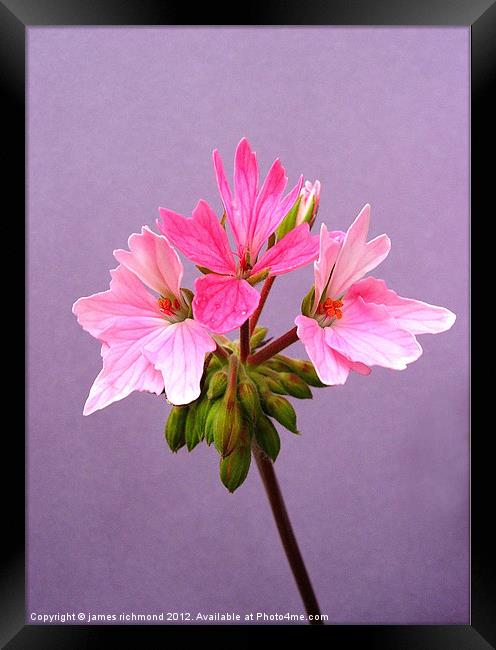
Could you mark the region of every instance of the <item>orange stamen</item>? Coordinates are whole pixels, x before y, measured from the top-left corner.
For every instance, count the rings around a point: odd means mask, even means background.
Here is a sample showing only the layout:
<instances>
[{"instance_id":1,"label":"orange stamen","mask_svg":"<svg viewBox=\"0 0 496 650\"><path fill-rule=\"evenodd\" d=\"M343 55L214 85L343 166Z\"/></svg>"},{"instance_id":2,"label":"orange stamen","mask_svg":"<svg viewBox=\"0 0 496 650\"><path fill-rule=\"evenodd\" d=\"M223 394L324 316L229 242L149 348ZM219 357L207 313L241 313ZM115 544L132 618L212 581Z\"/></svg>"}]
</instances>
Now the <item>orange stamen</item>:
<instances>
[{"instance_id":1,"label":"orange stamen","mask_svg":"<svg viewBox=\"0 0 496 650\"><path fill-rule=\"evenodd\" d=\"M174 315L175 311L169 298L164 298L162 297L157 300L160 312L166 315L170 316ZM177 301L175 299L174 308Z\"/></svg>"},{"instance_id":2,"label":"orange stamen","mask_svg":"<svg viewBox=\"0 0 496 650\"><path fill-rule=\"evenodd\" d=\"M342 315L343 300L334 300L327 298L324 302L319 304L317 311L318 314L325 314L327 317L341 319Z\"/></svg>"}]
</instances>

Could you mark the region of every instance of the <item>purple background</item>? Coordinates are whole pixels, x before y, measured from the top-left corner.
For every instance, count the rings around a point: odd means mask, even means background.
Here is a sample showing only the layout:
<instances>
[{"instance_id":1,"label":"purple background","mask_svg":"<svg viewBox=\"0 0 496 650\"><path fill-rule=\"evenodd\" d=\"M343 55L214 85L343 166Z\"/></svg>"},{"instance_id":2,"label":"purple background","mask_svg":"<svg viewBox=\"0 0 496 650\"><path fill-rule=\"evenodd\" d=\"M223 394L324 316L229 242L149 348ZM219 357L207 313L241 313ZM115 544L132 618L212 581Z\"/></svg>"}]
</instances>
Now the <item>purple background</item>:
<instances>
[{"instance_id":1,"label":"purple background","mask_svg":"<svg viewBox=\"0 0 496 650\"><path fill-rule=\"evenodd\" d=\"M129 234L155 221L159 204L188 214L201 196L221 211L211 164L211 150L218 146L230 171L235 145L244 134L253 142L263 173L279 154L293 184L300 172L323 183L319 221L344 230L366 201L372 204L371 237L386 231L393 241L392 253L376 273L402 294L450 307L459 316L451 332L421 339L425 354L403 373L376 368L368 379L353 374L345 386L314 391L314 401L297 402L302 437L282 431L282 449L275 468L323 611L335 623L467 623L469 614L467 372L468 93L469 31L464 28L225 28L29 28L29 276L28 613L91 612L299 612L303 611L254 466L241 490L230 496L219 482L217 452L205 446L173 456L163 442L163 426L168 410L163 400L140 392L85 419L80 412L101 362L98 343L80 329L70 311L76 297L107 289L113 249L125 246ZM275 335L288 329L312 280L311 267L277 280L264 321ZM195 271L187 262L186 280L190 287ZM299 344L290 349L294 355L305 356Z\"/></svg>"}]
</instances>

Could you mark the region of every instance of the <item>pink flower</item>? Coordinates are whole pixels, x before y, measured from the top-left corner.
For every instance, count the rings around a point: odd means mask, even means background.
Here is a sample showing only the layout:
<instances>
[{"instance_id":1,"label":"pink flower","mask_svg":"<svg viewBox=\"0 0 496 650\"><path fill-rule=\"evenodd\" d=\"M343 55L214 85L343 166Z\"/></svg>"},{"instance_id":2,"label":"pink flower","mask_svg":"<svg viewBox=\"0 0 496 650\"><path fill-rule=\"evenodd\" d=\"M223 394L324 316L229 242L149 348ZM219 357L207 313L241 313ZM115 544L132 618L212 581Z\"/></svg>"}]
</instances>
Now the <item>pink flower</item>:
<instances>
[{"instance_id":1,"label":"pink flower","mask_svg":"<svg viewBox=\"0 0 496 650\"><path fill-rule=\"evenodd\" d=\"M283 198L283 194L287 181L284 168L276 158L261 188L258 188L258 164L248 142L244 137L237 146L234 167L234 196L231 192L218 151L213 152L214 166L227 220L232 231L236 248L235 255L231 250L226 232L212 210L205 201L200 201L192 213L192 218L187 218L167 209L159 208L163 223L158 223L160 230L193 262L212 271L194 282L196 294L192 304L195 318L216 332L225 333L243 324L257 308L261 296L247 280L265 270L270 271L270 275L280 275L305 265L315 259L318 253L318 237L310 235L308 223L301 224L264 253L260 253L263 244L276 229L298 197L303 179Z\"/></svg>"},{"instance_id":2,"label":"pink flower","mask_svg":"<svg viewBox=\"0 0 496 650\"><path fill-rule=\"evenodd\" d=\"M338 231L329 233L325 225L321 226L319 259L314 264L315 271L314 300L308 316L300 315L295 319L298 334L322 382L329 385L344 384L351 370L363 374L370 374L370 366L376 365L401 370L421 355L422 349L415 338L415 334L438 333L449 329L455 321L455 315L447 309L415 300L403 298L387 287L384 281L370 277L362 279L364 275L374 269L389 253L391 240L384 234L370 241L366 241L370 218L370 206L366 204L346 234Z\"/></svg>"},{"instance_id":3,"label":"pink flower","mask_svg":"<svg viewBox=\"0 0 496 650\"><path fill-rule=\"evenodd\" d=\"M164 389L170 402L177 404L187 404L199 396L205 353L215 350L216 344L203 326L190 317L190 304L180 288L183 272L183 268L178 256L165 237L156 234L144 226L140 234L132 234L128 241L130 251L116 250L113 254L121 264L111 272L110 290L78 299L72 307L80 326L102 342L103 368L91 388L83 413L87 415L125 397L135 390L160 394ZM144 285L153 290L159 297L151 294Z\"/></svg>"}]
</instances>

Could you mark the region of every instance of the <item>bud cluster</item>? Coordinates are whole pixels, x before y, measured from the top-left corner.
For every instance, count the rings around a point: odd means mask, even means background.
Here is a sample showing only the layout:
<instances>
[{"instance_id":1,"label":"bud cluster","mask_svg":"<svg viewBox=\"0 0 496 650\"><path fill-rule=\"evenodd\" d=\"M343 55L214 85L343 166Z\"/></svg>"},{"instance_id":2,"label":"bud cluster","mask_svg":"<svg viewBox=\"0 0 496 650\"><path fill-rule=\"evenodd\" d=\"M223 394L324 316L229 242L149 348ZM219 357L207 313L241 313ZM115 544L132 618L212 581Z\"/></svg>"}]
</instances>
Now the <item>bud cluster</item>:
<instances>
[{"instance_id":1,"label":"bud cluster","mask_svg":"<svg viewBox=\"0 0 496 650\"><path fill-rule=\"evenodd\" d=\"M242 484L250 470L252 444L257 444L272 461L276 461L280 448L280 439L274 420L293 433L298 434L295 409L285 395L303 400L312 398L310 387L323 387L311 362L292 358L278 354L258 365L242 364L239 360L239 342L222 337L222 348L227 354L223 358L212 354L206 361L202 381L201 394L195 401L183 406L173 406L165 427L165 439L174 453L184 446L191 452L202 440L209 446L213 444L220 456L220 479L231 493ZM250 350L255 350L266 342L267 328L257 327L250 338Z\"/></svg>"}]
</instances>

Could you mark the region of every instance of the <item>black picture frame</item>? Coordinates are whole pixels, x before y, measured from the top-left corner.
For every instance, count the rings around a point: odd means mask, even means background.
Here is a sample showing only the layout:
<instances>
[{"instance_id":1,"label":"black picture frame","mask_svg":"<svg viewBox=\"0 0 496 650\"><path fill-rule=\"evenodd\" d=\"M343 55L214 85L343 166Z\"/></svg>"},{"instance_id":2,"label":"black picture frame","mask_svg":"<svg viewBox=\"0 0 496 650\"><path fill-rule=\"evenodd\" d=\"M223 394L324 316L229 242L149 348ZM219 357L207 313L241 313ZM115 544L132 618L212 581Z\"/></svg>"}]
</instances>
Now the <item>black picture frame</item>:
<instances>
[{"instance_id":1,"label":"black picture frame","mask_svg":"<svg viewBox=\"0 0 496 650\"><path fill-rule=\"evenodd\" d=\"M3 105L6 148L3 159L8 163L4 172L5 187L12 202L5 229L15 222L24 224L25 198L25 34L30 26L91 25L332 25L465 26L471 30L471 212L484 219L484 211L491 208L489 174L493 175L494 162L487 166L484 154L493 131L494 106L489 100L496 76L496 0L339 0L326 2L278 1L251 2L231 13L234 7L205 5L192 16L191 7L184 3L147 0L0 0L0 78L5 89ZM25 501L24 476L25 456L24 437L12 426L8 436L9 449L4 451L11 473L4 496L4 543L6 547L0 592L2 618L0 636L1 646L13 650L72 648L106 648L116 643L146 648L157 647L174 632L187 641L204 643L214 632L231 633L242 627L244 644L261 635L266 639L281 630L281 626L159 626L51 626L25 625L24 595L25 591ZM365 648L434 650L438 648L458 650L491 648L496 645L494 566L492 562L492 539L489 532L491 505L490 431L484 429L471 435L471 617L469 625L383 626L293 626L291 633L295 642L307 631L341 647L356 643Z\"/></svg>"}]
</instances>

